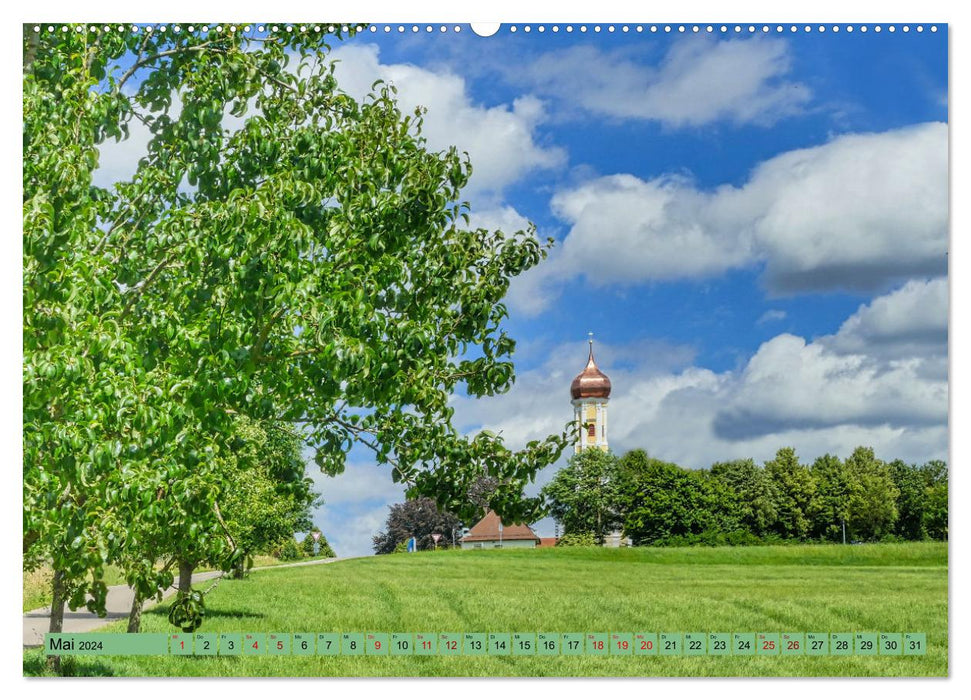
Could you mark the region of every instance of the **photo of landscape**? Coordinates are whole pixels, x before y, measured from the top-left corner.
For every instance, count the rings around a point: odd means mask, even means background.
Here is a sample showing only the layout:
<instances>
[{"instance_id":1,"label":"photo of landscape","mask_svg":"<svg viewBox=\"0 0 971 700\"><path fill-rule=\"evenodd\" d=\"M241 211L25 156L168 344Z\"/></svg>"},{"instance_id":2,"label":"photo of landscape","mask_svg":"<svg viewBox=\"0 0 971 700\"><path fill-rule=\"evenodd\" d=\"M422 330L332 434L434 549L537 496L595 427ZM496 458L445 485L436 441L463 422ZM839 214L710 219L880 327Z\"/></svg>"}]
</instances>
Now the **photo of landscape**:
<instances>
[{"instance_id":1,"label":"photo of landscape","mask_svg":"<svg viewBox=\"0 0 971 700\"><path fill-rule=\"evenodd\" d=\"M24 23L23 28L23 675L30 677L949 677L949 35L947 23L703 24Z\"/></svg>"}]
</instances>

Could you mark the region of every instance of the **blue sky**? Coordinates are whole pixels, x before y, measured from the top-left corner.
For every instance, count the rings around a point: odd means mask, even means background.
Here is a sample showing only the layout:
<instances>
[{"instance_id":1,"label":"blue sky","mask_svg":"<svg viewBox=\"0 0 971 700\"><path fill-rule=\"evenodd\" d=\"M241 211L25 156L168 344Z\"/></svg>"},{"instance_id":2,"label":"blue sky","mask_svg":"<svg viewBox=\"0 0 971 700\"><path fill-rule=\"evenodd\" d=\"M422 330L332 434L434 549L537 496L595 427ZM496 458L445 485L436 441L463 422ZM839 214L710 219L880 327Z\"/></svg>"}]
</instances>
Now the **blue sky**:
<instances>
[{"instance_id":1,"label":"blue sky","mask_svg":"<svg viewBox=\"0 0 971 700\"><path fill-rule=\"evenodd\" d=\"M506 328L517 341L517 384L508 394L480 401L455 396L456 419L463 430L496 429L514 446L559 430L572 414L567 387L586 360L586 333L595 332L598 363L613 381L609 442L616 453L636 448L695 469L735 457L770 458L779 447L793 445L805 462L829 451L845 457L857 444L871 445L881 458L921 462L947 456L948 75L946 26L935 32L803 32L709 33L593 32L510 31L508 25L487 39L469 32L366 33L334 46L339 84L352 95L363 96L377 77L395 83L403 106L426 106L425 133L431 147L468 150L475 171L467 193L475 225L513 230L534 222L539 236L557 240L551 258L512 284ZM326 501L316 519L341 556L367 554L390 504L403 498L401 491L365 451L355 450L344 476L315 478ZM130 158L131 143L102 154L106 170ZM552 477L553 466L539 475L533 491ZM539 534L552 534L552 523L541 522Z\"/></svg>"}]
</instances>

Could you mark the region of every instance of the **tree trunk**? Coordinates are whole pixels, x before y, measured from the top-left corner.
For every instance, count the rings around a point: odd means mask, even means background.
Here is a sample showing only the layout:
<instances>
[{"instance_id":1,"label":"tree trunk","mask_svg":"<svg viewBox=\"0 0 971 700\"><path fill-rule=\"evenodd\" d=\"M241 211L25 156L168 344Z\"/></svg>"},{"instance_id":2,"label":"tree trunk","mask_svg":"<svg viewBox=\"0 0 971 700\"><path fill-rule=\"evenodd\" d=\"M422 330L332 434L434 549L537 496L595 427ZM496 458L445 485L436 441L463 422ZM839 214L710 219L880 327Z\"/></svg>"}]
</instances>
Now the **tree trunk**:
<instances>
[{"instance_id":1,"label":"tree trunk","mask_svg":"<svg viewBox=\"0 0 971 700\"><path fill-rule=\"evenodd\" d=\"M140 624L143 607L143 600L140 594L136 592L133 601L129 616L127 632L130 633L136 633L140 631Z\"/></svg>"},{"instance_id":2,"label":"tree trunk","mask_svg":"<svg viewBox=\"0 0 971 700\"><path fill-rule=\"evenodd\" d=\"M63 626L64 610L66 602L66 587L63 570L55 569L53 574L52 589L52 603L51 607L49 633L59 633L63 631ZM58 655L48 656L48 664L52 671L60 675L61 671L61 657Z\"/></svg>"},{"instance_id":3,"label":"tree trunk","mask_svg":"<svg viewBox=\"0 0 971 700\"><path fill-rule=\"evenodd\" d=\"M181 560L179 562L179 577L178 590L184 593L188 593L191 588L191 581L194 565L188 562Z\"/></svg>"},{"instance_id":4,"label":"tree trunk","mask_svg":"<svg viewBox=\"0 0 971 700\"><path fill-rule=\"evenodd\" d=\"M246 557L242 556L234 563L233 569L232 578L240 580L244 578L245 573Z\"/></svg>"}]
</instances>

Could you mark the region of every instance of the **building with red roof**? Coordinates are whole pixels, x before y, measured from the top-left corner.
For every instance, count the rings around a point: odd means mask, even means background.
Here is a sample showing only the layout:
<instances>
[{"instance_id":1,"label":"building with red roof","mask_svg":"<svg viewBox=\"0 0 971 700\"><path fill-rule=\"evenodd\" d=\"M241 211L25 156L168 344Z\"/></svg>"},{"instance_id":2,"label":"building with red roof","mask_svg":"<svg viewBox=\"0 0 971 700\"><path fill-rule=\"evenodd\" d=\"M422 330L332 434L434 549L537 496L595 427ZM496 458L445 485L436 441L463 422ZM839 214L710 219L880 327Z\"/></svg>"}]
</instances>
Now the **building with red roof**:
<instances>
[{"instance_id":1,"label":"building with red roof","mask_svg":"<svg viewBox=\"0 0 971 700\"><path fill-rule=\"evenodd\" d=\"M461 539L461 549L524 548L534 548L540 545L541 540L528 525L510 525L504 526L498 515L493 511L489 510L484 517L469 530L468 534Z\"/></svg>"}]
</instances>

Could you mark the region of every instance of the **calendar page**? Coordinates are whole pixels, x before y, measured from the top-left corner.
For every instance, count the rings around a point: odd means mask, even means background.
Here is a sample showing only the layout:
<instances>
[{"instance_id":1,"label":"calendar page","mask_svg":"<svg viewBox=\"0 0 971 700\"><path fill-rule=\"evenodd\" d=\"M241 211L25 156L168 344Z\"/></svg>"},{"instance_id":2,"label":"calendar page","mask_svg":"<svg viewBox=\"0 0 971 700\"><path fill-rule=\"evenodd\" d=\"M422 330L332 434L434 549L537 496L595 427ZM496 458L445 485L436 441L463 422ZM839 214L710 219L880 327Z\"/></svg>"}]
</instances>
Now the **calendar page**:
<instances>
[{"instance_id":1,"label":"calendar page","mask_svg":"<svg viewBox=\"0 0 971 700\"><path fill-rule=\"evenodd\" d=\"M296 10L266 9L281 22L27 22L23 26L23 675L34 677L948 677L949 399L949 25L945 22L302 22Z\"/></svg>"}]
</instances>

